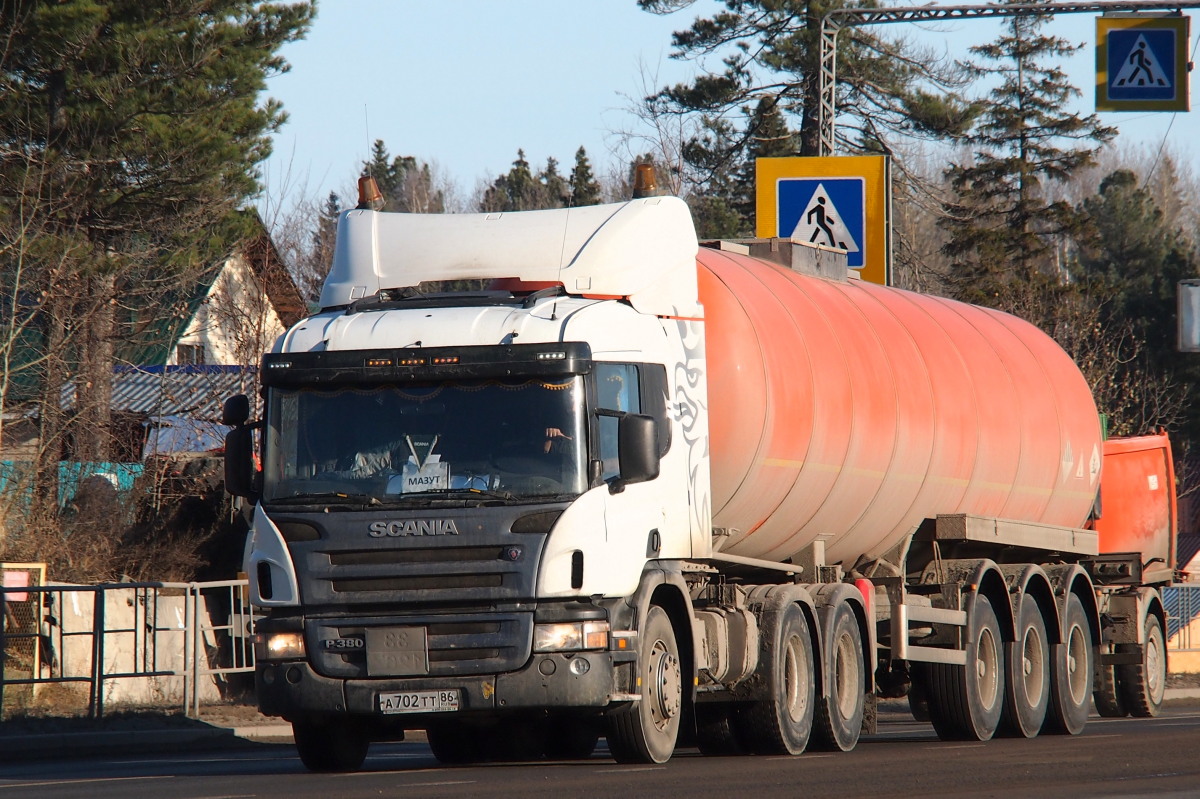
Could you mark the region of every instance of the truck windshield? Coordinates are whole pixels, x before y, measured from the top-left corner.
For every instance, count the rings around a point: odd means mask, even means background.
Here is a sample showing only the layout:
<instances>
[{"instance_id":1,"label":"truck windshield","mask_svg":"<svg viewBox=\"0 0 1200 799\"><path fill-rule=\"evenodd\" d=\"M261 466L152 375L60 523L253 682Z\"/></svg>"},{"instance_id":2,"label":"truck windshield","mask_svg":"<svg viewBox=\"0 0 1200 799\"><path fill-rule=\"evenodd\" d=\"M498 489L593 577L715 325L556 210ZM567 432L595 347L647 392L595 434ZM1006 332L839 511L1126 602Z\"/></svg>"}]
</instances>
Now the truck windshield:
<instances>
[{"instance_id":1,"label":"truck windshield","mask_svg":"<svg viewBox=\"0 0 1200 799\"><path fill-rule=\"evenodd\" d=\"M387 502L399 501L418 493L497 492L517 500L580 494L585 489L583 403L581 377L563 379L469 380L440 383L324 388L270 388L268 395L263 487L265 501L342 494Z\"/></svg>"}]
</instances>

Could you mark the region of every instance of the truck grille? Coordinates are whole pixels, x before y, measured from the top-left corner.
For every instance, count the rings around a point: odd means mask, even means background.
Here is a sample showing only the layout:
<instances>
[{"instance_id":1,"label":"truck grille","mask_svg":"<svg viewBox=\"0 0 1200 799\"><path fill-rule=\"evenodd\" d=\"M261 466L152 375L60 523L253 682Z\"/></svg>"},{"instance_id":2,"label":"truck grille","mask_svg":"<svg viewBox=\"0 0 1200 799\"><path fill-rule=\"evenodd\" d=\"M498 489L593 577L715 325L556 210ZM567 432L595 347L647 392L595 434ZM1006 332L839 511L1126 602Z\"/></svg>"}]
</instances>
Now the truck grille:
<instances>
[{"instance_id":1,"label":"truck grille","mask_svg":"<svg viewBox=\"0 0 1200 799\"><path fill-rule=\"evenodd\" d=\"M429 676L464 676L509 671L523 666L530 656L533 624L531 613L492 613L486 615L478 614L388 617L309 621L308 643L314 668L325 676L349 679L386 676L377 674L368 675L366 651L331 651L323 648L322 641L341 639L365 639L368 628L421 627L427 632Z\"/></svg>"},{"instance_id":2,"label":"truck grille","mask_svg":"<svg viewBox=\"0 0 1200 799\"><path fill-rule=\"evenodd\" d=\"M318 546L307 554L303 591L306 604L358 604L362 603L431 604L450 602L462 605L520 600L532 596L536 562L537 539L510 546L435 546L323 552Z\"/></svg>"}]
</instances>

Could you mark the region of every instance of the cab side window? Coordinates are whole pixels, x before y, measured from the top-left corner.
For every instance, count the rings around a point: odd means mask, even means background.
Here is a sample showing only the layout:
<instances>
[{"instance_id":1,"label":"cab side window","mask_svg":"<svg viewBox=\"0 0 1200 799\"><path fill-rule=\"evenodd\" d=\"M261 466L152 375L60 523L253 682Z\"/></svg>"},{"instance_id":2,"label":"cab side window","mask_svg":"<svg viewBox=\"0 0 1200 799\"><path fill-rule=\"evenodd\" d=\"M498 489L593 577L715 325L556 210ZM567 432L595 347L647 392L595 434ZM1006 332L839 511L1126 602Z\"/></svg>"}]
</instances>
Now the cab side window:
<instances>
[{"instance_id":1,"label":"cab side window","mask_svg":"<svg viewBox=\"0 0 1200 799\"><path fill-rule=\"evenodd\" d=\"M606 363L597 363L595 372L597 399L597 425L599 445L598 455L601 461L601 478L606 481L619 475L618 444L618 424L620 416L629 413L642 413L639 366L634 364Z\"/></svg>"}]
</instances>

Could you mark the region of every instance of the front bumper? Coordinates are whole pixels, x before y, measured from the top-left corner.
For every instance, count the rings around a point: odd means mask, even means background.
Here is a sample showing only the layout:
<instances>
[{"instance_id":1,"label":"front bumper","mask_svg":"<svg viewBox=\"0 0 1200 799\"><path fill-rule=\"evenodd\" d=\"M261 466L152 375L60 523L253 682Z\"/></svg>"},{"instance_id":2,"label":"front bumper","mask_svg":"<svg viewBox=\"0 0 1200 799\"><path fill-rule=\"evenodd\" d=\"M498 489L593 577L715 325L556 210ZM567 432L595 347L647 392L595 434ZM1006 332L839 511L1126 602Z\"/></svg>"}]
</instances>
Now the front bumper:
<instances>
[{"instance_id":1,"label":"front bumper","mask_svg":"<svg viewBox=\"0 0 1200 799\"><path fill-rule=\"evenodd\" d=\"M566 654L535 654L523 669L496 675L374 679L338 679L319 675L305 662L260 663L255 673L259 708L264 714L293 719L309 715L346 714L377 717L402 728L420 729L435 721L442 721L452 717L498 716L513 711L536 709L602 708L628 697L634 654L609 651L591 651ZM460 711L445 713L380 714L378 697L383 693L449 689L461 690ZM571 660L586 659L589 668L581 675L571 668Z\"/></svg>"}]
</instances>

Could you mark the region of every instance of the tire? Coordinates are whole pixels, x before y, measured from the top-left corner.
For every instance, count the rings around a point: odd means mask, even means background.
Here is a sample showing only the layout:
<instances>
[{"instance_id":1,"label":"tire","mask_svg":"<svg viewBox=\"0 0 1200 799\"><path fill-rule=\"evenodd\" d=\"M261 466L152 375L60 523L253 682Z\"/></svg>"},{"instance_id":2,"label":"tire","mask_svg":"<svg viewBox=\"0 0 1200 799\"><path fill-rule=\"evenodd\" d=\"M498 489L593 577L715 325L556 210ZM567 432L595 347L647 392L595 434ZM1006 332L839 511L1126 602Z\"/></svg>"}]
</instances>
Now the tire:
<instances>
[{"instance_id":1,"label":"tire","mask_svg":"<svg viewBox=\"0 0 1200 799\"><path fill-rule=\"evenodd\" d=\"M1048 710L1050 690L1050 662L1051 652L1045 624L1040 608L1031 596L1025 595L1020 598L1014 642L1005 643L1005 701L1001 719L1000 732L1008 737L1033 738L1041 731Z\"/></svg>"},{"instance_id":2,"label":"tire","mask_svg":"<svg viewBox=\"0 0 1200 799\"><path fill-rule=\"evenodd\" d=\"M316 719L307 719L292 722L293 737L301 760L307 769L314 772L352 772L360 769L369 748L369 739L361 725L349 719L334 718L326 720Z\"/></svg>"},{"instance_id":3,"label":"tire","mask_svg":"<svg viewBox=\"0 0 1200 799\"><path fill-rule=\"evenodd\" d=\"M683 681L677 641L668 616L661 607L652 605L648 610L644 625L639 632L639 656L636 664L637 676L641 683L641 700L608 714L608 746L614 759L622 763L664 763L671 757L679 735L683 694Z\"/></svg>"},{"instance_id":4,"label":"tire","mask_svg":"<svg viewBox=\"0 0 1200 799\"><path fill-rule=\"evenodd\" d=\"M695 705L696 721L696 745L702 754L710 756L721 756L747 754L748 750L742 743L739 734L734 728L732 718L740 712L740 708L733 703L707 703Z\"/></svg>"},{"instance_id":5,"label":"tire","mask_svg":"<svg viewBox=\"0 0 1200 799\"><path fill-rule=\"evenodd\" d=\"M759 672L769 697L741 705L734 713L732 720L735 738L756 754L798 755L806 749L813 730L815 710L815 661L810 631L802 608L793 602L763 615L760 635Z\"/></svg>"},{"instance_id":6,"label":"tire","mask_svg":"<svg viewBox=\"0 0 1200 799\"><path fill-rule=\"evenodd\" d=\"M864 647L861 630L850 603L842 602L830 610L834 615L829 638L824 644L826 664L823 694L816 703L813 748L829 751L850 751L857 743L861 733L865 703L865 683Z\"/></svg>"},{"instance_id":7,"label":"tire","mask_svg":"<svg viewBox=\"0 0 1200 799\"><path fill-rule=\"evenodd\" d=\"M1080 733L1086 724L1089 710L1089 700L1093 692L1093 671L1094 645L1091 628L1083 604L1076 594L1070 593L1064 607L1062 643L1055 645L1055 655L1052 661L1050 710L1044 730L1051 733L1075 735Z\"/></svg>"},{"instance_id":8,"label":"tire","mask_svg":"<svg viewBox=\"0 0 1200 799\"><path fill-rule=\"evenodd\" d=\"M998 728L1003 710L1005 692L1003 645L998 621L988 597L976 593L973 602L968 609L966 665L927 664L925 670L925 690L929 700L930 719L941 740L985 741L991 739Z\"/></svg>"},{"instance_id":9,"label":"tire","mask_svg":"<svg viewBox=\"0 0 1200 799\"><path fill-rule=\"evenodd\" d=\"M1167 670L1167 653L1162 625L1158 617L1150 612L1145 621L1145 643L1142 648L1142 663L1134 665L1124 665L1117 667L1118 686L1120 695L1125 705L1134 717L1154 717L1160 714L1165 693Z\"/></svg>"},{"instance_id":10,"label":"tire","mask_svg":"<svg viewBox=\"0 0 1200 799\"><path fill-rule=\"evenodd\" d=\"M923 681L914 675L910 685L907 697L910 712L916 722L927 722L931 720L929 708L929 702Z\"/></svg>"},{"instance_id":11,"label":"tire","mask_svg":"<svg viewBox=\"0 0 1200 799\"><path fill-rule=\"evenodd\" d=\"M1130 714L1117 687L1116 667L1103 664L1098 657L1094 666L1093 689L1093 699L1097 712L1101 717L1110 718L1123 718Z\"/></svg>"},{"instance_id":12,"label":"tire","mask_svg":"<svg viewBox=\"0 0 1200 799\"><path fill-rule=\"evenodd\" d=\"M482 762L487 759L483 743L492 736L490 729L454 723L444 723L428 727L426 731L428 742L434 756L440 763L454 765L468 764Z\"/></svg>"}]
</instances>

